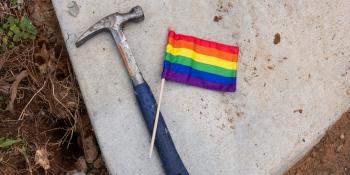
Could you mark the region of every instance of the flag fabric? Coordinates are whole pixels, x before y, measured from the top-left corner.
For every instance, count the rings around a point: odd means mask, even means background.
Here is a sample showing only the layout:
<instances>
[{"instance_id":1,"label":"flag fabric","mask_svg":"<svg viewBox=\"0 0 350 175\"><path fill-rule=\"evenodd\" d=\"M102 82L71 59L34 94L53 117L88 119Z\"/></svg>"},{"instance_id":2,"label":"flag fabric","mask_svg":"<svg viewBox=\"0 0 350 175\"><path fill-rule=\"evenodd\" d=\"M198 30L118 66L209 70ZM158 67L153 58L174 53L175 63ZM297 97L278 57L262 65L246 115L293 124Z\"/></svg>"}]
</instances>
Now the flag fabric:
<instances>
[{"instance_id":1,"label":"flag fabric","mask_svg":"<svg viewBox=\"0 0 350 175\"><path fill-rule=\"evenodd\" d=\"M201 39L196 37L178 34L173 31L169 31L168 36L168 42L166 50L164 65L162 74L162 78L168 80L191 85L213 90L228 92L236 92L236 84L237 64L239 51L239 47L222 44L215 42Z\"/></svg>"}]
</instances>

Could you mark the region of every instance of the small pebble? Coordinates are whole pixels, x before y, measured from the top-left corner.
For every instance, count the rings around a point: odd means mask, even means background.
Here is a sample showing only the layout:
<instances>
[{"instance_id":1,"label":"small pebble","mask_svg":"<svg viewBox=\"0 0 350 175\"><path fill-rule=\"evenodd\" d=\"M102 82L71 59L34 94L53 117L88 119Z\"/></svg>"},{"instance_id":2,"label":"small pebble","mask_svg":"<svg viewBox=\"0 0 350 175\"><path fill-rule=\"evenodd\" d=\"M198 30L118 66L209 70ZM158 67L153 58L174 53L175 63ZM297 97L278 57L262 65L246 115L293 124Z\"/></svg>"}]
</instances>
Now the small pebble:
<instances>
[{"instance_id":1,"label":"small pebble","mask_svg":"<svg viewBox=\"0 0 350 175\"><path fill-rule=\"evenodd\" d=\"M24 4L23 0L17 0L17 9L19 9L19 10L23 8L23 4Z\"/></svg>"},{"instance_id":2,"label":"small pebble","mask_svg":"<svg viewBox=\"0 0 350 175\"><path fill-rule=\"evenodd\" d=\"M78 5L75 1L72 1L67 4L68 12L71 16L75 17L78 16L79 12L80 9Z\"/></svg>"},{"instance_id":3,"label":"small pebble","mask_svg":"<svg viewBox=\"0 0 350 175\"><path fill-rule=\"evenodd\" d=\"M83 156L81 156L81 158L80 156L76 162L76 165L78 172L86 173L88 169L87 163L86 162Z\"/></svg>"},{"instance_id":4,"label":"small pebble","mask_svg":"<svg viewBox=\"0 0 350 175\"><path fill-rule=\"evenodd\" d=\"M102 167L103 165L103 160L101 156L99 156L94 162L93 164L96 169L98 169Z\"/></svg>"},{"instance_id":5,"label":"small pebble","mask_svg":"<svg viewBox=\"0 0 350 175\"><path fill-rule=\"evenodd\" d=\"M98 154L98 149L94 141L94 138L91 136L85 138L83 137L82 136L83 140L82 138L83 147L85 158L87 163L93 163L93 161L97 158Z\"/></svg>"},{"instance_id":6,"label":"small pebble","mask_svg":"<svg viewBox=\"0 0 350 175\"><path fill-rule=\"evenodd\" d=\"M345 138L344 134L341 134L340 136L340 140L341 138L342 140Z\"/></svg>"}]
</instances>

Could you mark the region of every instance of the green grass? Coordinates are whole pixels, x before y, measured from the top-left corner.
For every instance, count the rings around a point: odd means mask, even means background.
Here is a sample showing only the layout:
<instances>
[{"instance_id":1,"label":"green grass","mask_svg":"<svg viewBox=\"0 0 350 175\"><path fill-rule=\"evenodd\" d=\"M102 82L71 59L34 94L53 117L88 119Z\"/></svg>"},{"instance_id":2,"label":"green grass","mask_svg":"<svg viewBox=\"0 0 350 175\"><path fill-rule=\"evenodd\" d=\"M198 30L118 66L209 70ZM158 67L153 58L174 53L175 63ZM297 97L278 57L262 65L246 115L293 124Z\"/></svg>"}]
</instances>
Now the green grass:
<instances>
[{"instance_id":1,"label":"green grass","mask_svg":"<svg viewBox=\"0 0 350 175\"><path fill-rule=\"evenodd\" d=\"M0 39L1 37L0 44L0 51L2 51L8 48L12 48L13 47L17 44L24 41L34 40L35 39L38 32L36 27L34 26L29 18L25 16L20 19L17 19L19 18L13 16L9 16L6 21L5 23L0 25Z\"/></svg>"},{"instance_id":2,"label":"green grass","mask_svg":"<svg viewBox=\"0 0 350 175\"><path fill-rule=\"evenodd\" d=\"M9 148L13 145L18 144L16 143L21 143L22 141L21 139L17 139L1 138L0 136L0 149L1 149L5 150Z\"/></svg>"}]
</instances>

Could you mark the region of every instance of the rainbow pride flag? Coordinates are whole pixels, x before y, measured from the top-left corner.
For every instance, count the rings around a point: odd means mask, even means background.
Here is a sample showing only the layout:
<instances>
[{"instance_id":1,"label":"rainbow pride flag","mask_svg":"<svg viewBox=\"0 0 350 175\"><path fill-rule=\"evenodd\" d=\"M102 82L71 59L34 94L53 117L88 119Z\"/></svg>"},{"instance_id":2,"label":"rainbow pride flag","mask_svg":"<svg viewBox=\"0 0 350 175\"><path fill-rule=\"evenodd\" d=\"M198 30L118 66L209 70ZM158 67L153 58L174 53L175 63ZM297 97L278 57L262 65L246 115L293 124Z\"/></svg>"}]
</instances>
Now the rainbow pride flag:
<instances>
[{"instance_id":1,"label":"rainbow pride flag","mask_svg":"<svg viewBox=\"0 0 350 175\"><path fill-rule=\"evenodd\" d=\"M166 50L164 65L162 75L164 79L200 87L213 90L228 92L234 92L236 89L236 84L237 64L239 51L239 47L227 45L205 40L191 36L184 35L175 33L174 31L169 31L168 36L168 42Z\"/></svg>"}]
</instances>

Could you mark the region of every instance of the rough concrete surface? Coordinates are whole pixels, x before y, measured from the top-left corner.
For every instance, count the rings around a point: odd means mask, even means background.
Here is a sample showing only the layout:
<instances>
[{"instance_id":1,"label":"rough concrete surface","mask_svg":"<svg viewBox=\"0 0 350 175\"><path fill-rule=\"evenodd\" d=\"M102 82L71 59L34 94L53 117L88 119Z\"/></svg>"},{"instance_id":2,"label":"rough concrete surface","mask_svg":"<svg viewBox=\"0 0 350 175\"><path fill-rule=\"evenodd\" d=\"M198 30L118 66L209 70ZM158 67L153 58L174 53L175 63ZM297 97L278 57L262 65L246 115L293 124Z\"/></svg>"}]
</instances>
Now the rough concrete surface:
<instances>
[{"instance_id":1,"label":"rough concrete surface","mask_svg":"<svg viewBox=\"0 0 350 175\"><path fill-rule=\"evenodd\" d=\"M281 0L262 1L212 0L203 1L187 0L157 0L143 1L131 0L127 1L117 0L76 0L80 10L76 18L70 15L67 5L70 1L52 0L55 8L77 78L105 160L111 174L164 174L158 157L147 158L150 138L134 98L131 83L110 34L100 34L78 49L74 46L75 38L100 18L117 11L125 12L135 5L141 5L144 10L146 19L140 23L127 25L124 31L145 78L155 93L159 93L160 77L168 27L173 26L177 32L200 37L228 44L239 45L241 49L238 67L238 93L224 93L207 90L170 82L166 83L163 101L162 111L180 155L191 174L280 174L293 164L321 138L326 130L350 105L350 97L345 94L350 87L350 36L348 32L350 28L350 1L304 0L295 1Z\"/></svg>"}]
</instances>

